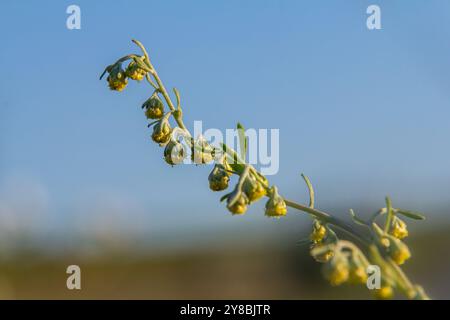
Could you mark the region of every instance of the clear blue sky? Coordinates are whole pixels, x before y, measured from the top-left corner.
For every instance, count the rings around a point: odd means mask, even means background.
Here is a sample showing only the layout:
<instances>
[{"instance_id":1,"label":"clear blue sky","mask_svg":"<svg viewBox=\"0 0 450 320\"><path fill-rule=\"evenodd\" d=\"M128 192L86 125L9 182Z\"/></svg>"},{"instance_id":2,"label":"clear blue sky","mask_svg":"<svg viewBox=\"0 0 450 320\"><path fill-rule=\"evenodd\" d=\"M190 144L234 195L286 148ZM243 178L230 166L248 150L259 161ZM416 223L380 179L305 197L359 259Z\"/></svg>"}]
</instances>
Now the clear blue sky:
<instances>
[{"instance_id":1,"label":"clear blue sky","mask_svg":"<svg viewBox=\"0 0 450 320\"><path fill-rule=\"evenodd\" d=\"M133 83L122 93L111 92L98 77L105 66L124 54L137 51L129 39L138 38L146 45L160 74L168 87L175 86L181 90L187 125L201 119L206 127L232 128L237 121L254 128L280 128L280 173L270 179L289 197L305 199L305 189L299 177L300 171L308 174L316 186L319 206L330 208L334 206L356 207L365 203L382 206L384 196L390 193L398 203L426 210L431 202L447 208L450 185L450 40L450 1L247 1L3 1L1 7L0 150L0 210L14 216L36 210L33 227L68 232L84 225L114 221L125 228L163 232L175 228L212 229L224 225L250 224L257 220L266 225L275 222L263 219L259 204L243 218L232 218L207 187L208 168L183 167L168 168L162 160L161 150L151 142L140 105L151 93L146 85ZM382 11L382 30L370 31L366 28L366 7L375 2ZM82 30L66 30L66 7L74 3L81 7Z\"/></svg>"}]
</instances>

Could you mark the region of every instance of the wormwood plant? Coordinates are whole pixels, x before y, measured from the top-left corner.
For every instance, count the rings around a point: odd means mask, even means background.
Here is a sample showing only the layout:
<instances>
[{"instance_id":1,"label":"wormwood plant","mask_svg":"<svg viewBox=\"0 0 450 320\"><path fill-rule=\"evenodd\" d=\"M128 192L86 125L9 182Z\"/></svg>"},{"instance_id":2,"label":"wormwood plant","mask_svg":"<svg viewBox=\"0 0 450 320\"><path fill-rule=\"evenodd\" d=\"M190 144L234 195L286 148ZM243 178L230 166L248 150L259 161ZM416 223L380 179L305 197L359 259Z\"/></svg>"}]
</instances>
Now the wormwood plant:
<instances>
[{"instance_id":1,"label":"wormwood plant","mask_svg":"<svg viewBox=\"0 0 450 320\"><path fill-rule=\"evenodd\" d=\"M227 209L234 215L244 214L250 204L267 197L265 208L265 216L279 218L287 215L288 207L310 215L313 219L311 235L308 240L312 257L323 265L323 274L331 284L337 286L345 283L366 285L368 278L369 265L377 265L381 272L381 288L372 290L376 298L387 299L392 298L396 291L411 299L429 299L421 287L412 283L400 267L411 255L408 247L402 240L408 236L407 224L401 218L417 220L425 219L421 214L394 207L389 197L386 197L385 206L377 211L367 220L361 219L350 209L352 223L348 223L328 213L316 209L313 186L307 176L302 175L309 191L309 204L305 205L286 199L279 194L277 187L272 185L254 166L246 163L247 141L243 126L238 123L239 153L222 143L220 147L210 145L203 137L193 137L183 122L183 114L178 90L174 87L175 105L152 63L144 46L137 40L132 41L142 50L142 54L128 54L105 68L100 79L108 72L107 81L111 90L121 91L128 85L128 79L139 81L146 79L152 88L152 94L142 105L147 119L152 120L148 127L152 127L151 139L164 148L164 159L170 165L181 164L189 155L194 163L199 165L214 162L214 166L208 178L210 190L221 191L228 189L232 175L237 176L237 182L231 192L224 195L220 201L226 201ZM333 229L339 229L347 239L339 239ZM123 66L124 62L128 63L124 70Z\"/></svg>"}]
</instances>

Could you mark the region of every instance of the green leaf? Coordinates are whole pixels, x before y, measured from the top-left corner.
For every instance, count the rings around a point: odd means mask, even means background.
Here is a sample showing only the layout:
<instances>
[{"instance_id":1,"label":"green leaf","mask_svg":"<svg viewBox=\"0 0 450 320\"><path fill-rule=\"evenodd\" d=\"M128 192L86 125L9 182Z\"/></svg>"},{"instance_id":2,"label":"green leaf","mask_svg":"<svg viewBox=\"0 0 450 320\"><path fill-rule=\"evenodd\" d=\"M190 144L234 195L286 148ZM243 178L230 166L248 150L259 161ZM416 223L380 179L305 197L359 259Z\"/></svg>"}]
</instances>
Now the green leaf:
<instances>
[{"instance_id":1,"label":"green leaf","mask_svg":"<svg viewBox=\"0 0 450 320\"><path fill-rule=\"evenodd\" d=\"M425 220L425 216L424 215L420 213L407 210L400 209L396 209L396 212L403 215L403 216L416 220Z\"/></svg>"},{"instance_id":2,"label":"green leaf","mask_svg":"<svg viewBox=\"0 0 450 320\"><path fill-rule=\"evenodd\" d=\"M335 232L327 225L325 225L325 226L327 230L328 235L327 236L327 240L332 242L334 243L338 241L339 239Z\"/></svg>"},{"instance_id":3,"label":"green leaf","mask_svg":"<svg viewBox=\"0 0 450 320\"><path fill-rule=\"evenodd\" d=\"M231 193L228 193L224 195L220 198L220 202L222 202L228 198L231 194L233 192L229 192Z\"/></svg>"},{"instance_id":4,"label":"green leaf","mask_svg":"<svg viewBox=\"0 0 450 320\"><path fill-rule=\"evenodd\" d=\"M301 175L305 182L308 188L309 192L310 199L309 203L309 207L312 208L314 208L315 200L315 195L314 190L309 178L305 175L302 173Z\"/></svg>"},{"instance_id":5,"label":"green leaf","mask_svg":"<svg viewBox=\"0 0 450 320\"><path fill-rule=\"evenodd\" d=\"M229 165L232 169L232 170L238 174L240 174L244 171L245 167L245 166L246 165L237 163L235 164L229 164Z\"/></svg>"},{"instance_id":6,"label":"green leaf","mask_svg":"<svg viewBox=\"0 0 450 320\"><path fill-rule=\"evenodd\" d=\"M353 209L349 209L350 215L352 219L356 224L364 226L368 226L365 221L356 216L356 215Z\"/></svg>"},{"instance_id":7,"label":"green leaf","mask_svg":"<svg viewBox=\"0 0 450 320\"><path fill-rule=\"evenodd\" d=\"M177 88L174 87L173 90L176 96L177 102L177 109L180 109L181 107L181 101L180 94Z\"/></svg>"},{"instance_id":8,"label":"green leaf","mask_svg":"<svg viewBox=\"0 0 450 320\"><path fill-rule=\"evenodd\" d=\"M392 205L392 203L390 197L387 196L385 200L386 200L387 217L385 222L384 231L385 232L387 232L390 226L394 215L394 211Z\"/></svg>"},{"instance_id":9,"label":"green leaf","mask_svg":"<svg viewBox=\"0 0 450 320\"><path fill-rule=\"evenodd\" d=\"M244 162L240 157L234 150L230 148L224 143L220 143L221 146L223 151L226 155L229 161L228 161L230 165L235 164L244 164Z\"/></svg>"},{"instance_id":10,"label":"green leaf","mask_svg":"<svg viewBox=\"0 0 450 320\"><path fill-rule=\"evenodd\" d=\"M237 125L237 129L239 141L239 145L240 155L244 162L246 161L247 147L247 140L245 136L245 130L242 124L238 123Z\"/></svg>"}]
</instances>

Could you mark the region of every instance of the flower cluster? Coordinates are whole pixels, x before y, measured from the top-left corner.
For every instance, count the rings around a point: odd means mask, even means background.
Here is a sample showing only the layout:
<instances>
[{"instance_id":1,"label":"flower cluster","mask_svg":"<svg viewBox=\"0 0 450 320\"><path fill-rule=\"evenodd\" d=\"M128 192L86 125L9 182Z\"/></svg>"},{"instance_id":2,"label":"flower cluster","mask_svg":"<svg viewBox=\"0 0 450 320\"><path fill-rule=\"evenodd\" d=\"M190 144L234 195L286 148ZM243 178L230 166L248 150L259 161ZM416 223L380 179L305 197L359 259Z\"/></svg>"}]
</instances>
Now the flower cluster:
<instances>
[{"instance_id":1,"label":"flower cluster","mask_svg":"<svg viewBox=\"0 0 450 320\"><path fill-rule=\"evenodd\" d=\"M369 264L367 259L361 251L356 246L344 243L342 239L341 242L336 243L333 256L328 263L325 264L323 270L325 277L329 280L332 285L339 285L347 282L350 284L365 284L367 279L366 269Z\"/></svg>"},{"instance_id":2,"label":"flower cluster","mask_svg":"<svg viewBox=\"0 0 450 320\"><path fill-rule=\"evenodd\" d=\"M122 91L126 86L129 79L140 81L146 78L155 90L151 95L142 105L146 118L153 121L147 126L152 128L151 139L159 145L164 147L164 160L171 166L181 164L186 158L190 152L190 158L193 163L200 165L216 162L208 178L210 189L214 191L223 191L229 187L230 179L233 174L239 176L239 181L231 192L221 198L227 202L227 209L233 214L244 214L250 204L256 202L265 196L269 197L265 206L265 214L269 217L280 217L286 215L287 209L285 201L279 194L275 186L269 186L268 180L252 166L248 164L236 155L235 151L230 149L226 152L222 149L212 146L201 136L193 138L182 122L179 92L174 88L178 104L175 108L151 63L144 48L137 41L136 43L143 49L144 55L129 55L122 58L113 64L107 67L101 77L108 72L107 82L112 90ZM244 158L247 151L245 143L240 146L240 153ZM176 136L174 132L179 132L188 146L182 144ZM166 112L164 103L160 96L162 94L170 110ZM238 130L244 142L243 130L242 126L238 125ZM127 60L131 60L124 71L121 64ZM171 125L170 120L175 118L176 126ZM151 80L153 76L157 84Z\"/></svg>"},{"instance_id":3,"label":"flower cluster","mask_svg":"<svg viewBox=\"0 0 450 320\"><path fill-rule=\"evenodd\" d=\"M336 286L344 283L357 284L364 284L367 279L366 269L369 264L368 260L362 252L355 245L350 242L338 239L336 235L328 226L324 225L318 220L314 220L312 232L310 236L311 243L311 254L316 261L324 263L323 270L325 278L329 280L330 284Z\"/></svg>"},{"instance_id":4,"label":"flower cluster","mask_svg":"<svg viewBox=\"0 0 450 320\"><path fill-rule=\"evenodd\" d=\"M100 78L101 79L105 73L108 73L107 81L110 89L117 91L122 91L127 86L128 82L128 78L133 80L140 81L146 76L149 69L145 63L145 56L130 55L120 59L113 64L106 67ZM127 60L131 60L125 70L122 68L122 63Z\"/></svg>"},{"instance_id":5,"label":"flower cluster","mask_svg":"<svg viewBox=\"0 0 450 320\"><path fill-rule=\"evenodd\" d=\"M287 207L285 201L279 194L276 186L269 187L268 180L251 166L249 165L239 165L238 168L244 167L242 171L239 175L239 180L233 191L223 196L221 200L227 200L227 209L233 214L243 214L247 211L248 205L261 199L263 197L267 195L268 199L265 205L265 215L269 217L274 217L278 218L287 214ZM209 177L210 183L210 188L214 191L219 191L224 189L222 188L216 188L217 181L223 181L220 185L222 187L228 186L228 177L224 177L230 172L222 165L214 168Z\"/></svg>"},{"instance_id":6,"label":"flower cluster","mask_svg":"<svg viewBox=\"0 0 450 320\"><path fill-rule=\"evenodd\" d=\"M145 48L140 42L132 40L142 50L142 55L132 54L123 57L106 67L100 79L107 73L107 83L111 90L121 91L128 85L128 79L139 81L146 79L153 89L152 93L142 104L145 115L150 122L147 127L152 127L151 139L164 149L163 154L165 162L172 166L180 164L189 159L197 165L215 163L208 177L209 188L213 191L223 191L229 188L233 176L237 176L238 180L231 191L222 197L221 201L226 200L226 207L234 215L243 215L251 204L267 197L265 205L265 216L278 218L286 215L288 207L310 214L313 218L312 231L309 238L311 256L317 261L323 264L323 274L331 285L352 284L365 284L368 278L366 271L369 265L377 265L381 270L383 275L380 288L373 292L377 298L391 298L397 290L410 298L427 299L426 295L421 287L411 283L399 266L406 262L411 256L408 246L402 240L408 236L407 225L398 215L417 220L424 219L420 214L392 207L390 199L386 198L386 207L381 209L368 220L363 220L350 211L354 225L314 208L314 191L311 183L307 177L302 175L308 187L310 199L309 206L286 200L280 195L276 186L270 185L268 180L254 167L246 162L247 140L243 126L238 123L239 153L224 145L215 148L201 136L194 138L184 124L179 91L174 88L176 104L174 104L151 62ZM343 231L362 245L362 249L352 242L339 238L333 228ZM383 229L379 226L377 220L381 217L385 217ZM124 70L122 66L126 61L130 61ZM363 233L356 225L365 227Z\"/></svg>"},{"instance_id":7,"label":"flower cluster","mask_svg":"<svg viewBox=\"0 0 450 320\"><path fill-rule=\"evenodd\" d=\"M364 221L360 219L351 211L353 220L359 225L363 225L372 230L369 246L371 257L366 257L360 249L352 243L344 240L339 240L334 232L325 224L319 220L314 220L312 232L310 236L311 246L311 254L315 260L324 264L323 273L332 285L339 285L344 283L355 284L365 284L368 277L366 270L370 263L376 264L383 268L384 276L381 281L381 288L373 290L375 298L388 299L393 297L395 289L403 290L407 287L405 294L410 298L427 298L421 287L412 285L404 279L398 279L400 270L395 265L399 266L405 263L411 256L408 246L401 240L408 236L407 224L397 216L399 214L417 220L423 219L422 215L400 209L392 208L390 199L386 198L387 207L379 210L370 221ZM376 218L385 215L384 230L375 222Z\"/></svg>"}]
</instances>

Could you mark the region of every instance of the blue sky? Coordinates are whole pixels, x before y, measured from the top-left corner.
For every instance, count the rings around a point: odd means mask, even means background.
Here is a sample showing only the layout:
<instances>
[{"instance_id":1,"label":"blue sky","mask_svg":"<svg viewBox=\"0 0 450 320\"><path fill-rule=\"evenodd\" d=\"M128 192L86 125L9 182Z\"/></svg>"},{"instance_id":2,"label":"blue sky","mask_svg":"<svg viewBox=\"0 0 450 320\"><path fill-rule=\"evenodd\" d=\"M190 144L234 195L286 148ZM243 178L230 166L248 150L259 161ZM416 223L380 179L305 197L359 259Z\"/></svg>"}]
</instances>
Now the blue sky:
<instances>
[{"instance_id":1,"label":"blue sky","mask_svg":"<svg viewBox=\"0 0 450 320\"><path fill-rule=\"evenodd\" d=\"M391 194L397 203L425 210L432 204L447 208L450 172L449 124L450 112L450 41L450 3L445 1L249 1L21 1L2 1L0 27L3 43L0 53L2 76L0 81L0 188L5 212L27 214L38 206L31 228L64 232L84 230L85 226L117 219L117 226L131 225L130 232L151 230L158 232L183 228L210 230L220 226L258 223L269 225L274 221L264 219L259 203L243 218L232 218L206 186L209 169L189 166L168 168L162 160L162 150L151 143L140 105L151 93L146 85L131 83L123 93L112 92L98 77L105 66L125 54L137 51L130 40L135 37L145 44L159 73L168 87L176 86L181 91L187 124L191 126L194 120L202 120L205 127L232 128L237 121L254 128L280 128L280 172L270 179L290 198L305 199L305 189L299 177L300 171L308 174L316 186L319 206L357 207L367 203L382 207L384 195ZM382 30L369 31L366 27L366 7L374 2L382 8ZM81 7L82 30L66 29L66 7L74 3ZM13 209L28 201L24 209Z\"/></svg>"}]
</instances>

